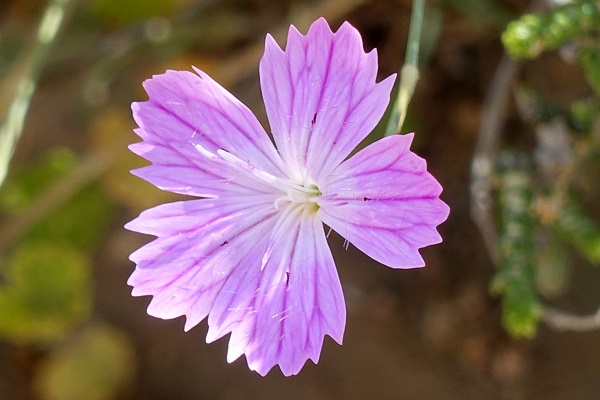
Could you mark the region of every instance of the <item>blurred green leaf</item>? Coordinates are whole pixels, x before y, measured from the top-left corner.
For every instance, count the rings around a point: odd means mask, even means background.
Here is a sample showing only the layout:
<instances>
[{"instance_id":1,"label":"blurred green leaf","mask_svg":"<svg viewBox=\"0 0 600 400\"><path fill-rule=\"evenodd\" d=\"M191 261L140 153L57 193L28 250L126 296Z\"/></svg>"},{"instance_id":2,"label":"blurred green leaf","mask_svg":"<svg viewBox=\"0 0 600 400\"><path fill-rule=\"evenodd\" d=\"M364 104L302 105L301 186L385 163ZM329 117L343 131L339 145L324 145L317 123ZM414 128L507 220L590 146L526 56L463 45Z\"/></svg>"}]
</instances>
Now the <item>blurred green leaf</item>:
<instances>
[{"instance_id":1,"label":"blurred green leaf","mask_svg":"<svg viewBox=\"0 0 600 400\"><path fill-rule=\"evenodd\" d=\"M39 398L43 400L106 400L115 399L119 393L131 385L135 374L136 362L133 347L129 338L122 332L106 325L97 323L88 327L75 342L51 355L41 366L35 381L36 389L39 394Z\"/></svg>"},{"instance_id":2,"label":"blurred green leaf","mask_svg":"<svg viewBox=\"0 0 600 400\"><path fill-rule=\"evenodd\" d=\"M94 247L104 235L105 229L108 225L113 207L112 203L96 183L87 186L51 213L39 221L25 236L24 240L52 240L70 243L81 249L88 250ZM8 212L16 214L29 206L52 185L65 176L77 165L77 157L69 150L62 148L57 148L51 150L39 160L26 166L7 181L5 186L0 192L0 207Z\"/></svg>"},{"instance_id":3,"label":"blurred green leaf","mask_svg":"<svg viewBox=\"0 0 600 400\"><path fill-rule=\"evenodd\" d=\"M25 209L29 205L55 182L73 168L77 164L77 159L74 153L68 149L59 147L52 149L45 155L38 160L23 167L7 180L0 191L0 209L5 212L12 213L17 213Z\"/></svg>"},{"instance_id":4,"label":"blurred green leaf","mask_svg":"<svg viewBox=\"0 0 600 400\"><path fill-rule=\"evenodd\" d=\"M8 260L5 276L6 283L0 289L0 335L17 343L44 342L62 339L76 325L89 316L92 300L92 281L88 257L71 246L50 242L38 242L22 244Z\"/></svg>"},{"instance_id":5,"label":"blurred green leaf","mask_svg":"<svg viewBox=\"0 0 600 400\"><path fill-rule=\"evenodd\" d=\"M91 250L103 237L110 221L110 217L113 210L113 205L97 184L91 184L79 192L72 198L34 226L26 235L25 240L36 240L40 239L67 242L76 247L83 250Z\"/></svg>"},{"instance_id":6,"label":"blurred green leaf","mask_svg":"<svg viewBox=\"0 0 600 400\"><path fill-rule=\"evenodd\" d=\"M532 193L531 179L526 166L527 161L517 155L510 153L505 153L502 157L503 169L501 173L501 185L499 193L499 201L501 229L498 248L501 259L500 267L492 281L490 290L493 294L502 296L503 325L512 336L531 338L535 336L538 322L542 315L542 310L538 300L535 284L534 255L534 222L531 209Z\"/></svg>"},{"instance_id":7,"label":"blurred green leaf","mask_svg":"<svg viewBox=\"0 0 600 400\"><path fill-rule=\"evenodd\" d=\"M534 58L544 51L549 50L555 50L566 42L580 37L592 32L597 32L600 27L600 3L596 0L570 2L555 8L549 13L545 15L531 13L523 16L509 24L502 35L502 41L507 51L512 57L529 59Z\"/></svg>"},{"instance_id":8,"label":"blurred green leaf","mask_svg":"<svg viewBox=\"0 0 600 400\"><path fill-rule=\"evenodd\" d=\"M527 14L509 24L502 35L502 41L508 53L515 58L534 58L542 52L545 48L544 37L544 21L541 16L533 14Z\"/></svg>"}]
</instances>

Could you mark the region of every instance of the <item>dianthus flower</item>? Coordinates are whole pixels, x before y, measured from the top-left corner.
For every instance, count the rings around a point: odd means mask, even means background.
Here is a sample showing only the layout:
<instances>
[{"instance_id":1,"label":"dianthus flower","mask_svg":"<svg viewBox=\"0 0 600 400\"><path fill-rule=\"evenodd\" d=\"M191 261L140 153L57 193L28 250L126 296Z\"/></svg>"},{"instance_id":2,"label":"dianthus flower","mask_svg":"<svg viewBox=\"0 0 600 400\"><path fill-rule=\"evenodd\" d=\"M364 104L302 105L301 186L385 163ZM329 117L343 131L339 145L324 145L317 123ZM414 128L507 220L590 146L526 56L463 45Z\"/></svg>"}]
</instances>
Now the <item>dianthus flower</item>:
<instances>
[{"instance_id":1,"label":"dianthus flower","mask_svg":"<svg viewBox=\"0 0 600 400\"><path fill-rule=\"evenodd\" d=\"M426 170L426 162L408 149L414 135L393 135L377 141L349 158L350 153L376 126L388 104L395 75L376 84L377 51L365 53L359 32L346 22L334 34L322 18L313 23L305 37L291 26L284 52L268 34L260 67L260 83L274 144L250 110L202 71L169 71L143 82L150 100L131 105L141 141L129 148L152 163L133 173L166 191L199 198L152 207L126 225L128 229L158 237L132 254L130 259L138 265L128 281L134 296L153 295L147 313L166 320L184 315L186 332L208 316L207 343L231 333L227 358L230 363L245 354L250 369L264 375L277 364L285 376L298 373L308 358L317 363L325 334L342 343L346 316L343 294L323 223L373 259L391 268L411 268L425 265L417 249L442 241L435 227L447 218L449 209L439 198L442 188Z\"/></svg>"}]
</instances>

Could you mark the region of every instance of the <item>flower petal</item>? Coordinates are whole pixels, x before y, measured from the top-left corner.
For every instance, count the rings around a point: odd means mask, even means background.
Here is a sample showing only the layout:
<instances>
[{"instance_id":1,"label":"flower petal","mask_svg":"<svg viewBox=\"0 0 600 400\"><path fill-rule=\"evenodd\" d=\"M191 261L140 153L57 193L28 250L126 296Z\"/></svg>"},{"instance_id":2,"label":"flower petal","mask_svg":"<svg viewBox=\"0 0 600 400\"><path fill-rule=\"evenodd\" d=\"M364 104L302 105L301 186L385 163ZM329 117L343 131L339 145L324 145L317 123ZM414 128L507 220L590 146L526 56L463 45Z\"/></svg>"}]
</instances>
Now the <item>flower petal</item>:
<instances>
[{"instance_id":1,"label":"flower petal","mask_svg":"<svg viewBox=\"0 0 600 400\"><path fill-rule=\"evenodd\" d=\"M366 147L334 170L322 188L322 197L319 202L320 208L318 212L323 222L329 226L370 257L392 268L409 268L423 266L424 262L417 249L442 241L435 227L445 221L449 213L449 207L439 198L442 188L432 175L426 171L426 161L408 150L414 134L386 137Z\"/></svg>"},{"instance_id":2,"label":"flower petal","mask_svg":"<svg viewBox=\"0 0 600 400\"><path fill-rule=\"evenodd\" d=\"M228 356L229 363L245 353L250 368L265 376L274 365L279 365L285 376L297 374L308 358L317 363L325 334L329 335L341 344L345 323L345 307L341 287L332 256L326 241L322 224L315 216L300 215L298 209L283 213L270 237L261 265L243 269L239 268L233 272L218 295L209 317L208 343L231 332Z\"/></svg>"},{"instance_id":3,"label":"flower petal","mask_svg":"<svg viewBox=\"0 0 600 400\"><path fill-rule=\"evenodd\" d=\"M164 189L179 193L206 196L216 196L220 194L218 188L222 186L222 178L206 168L205 159L194 147L198 145L213 153L221 149L249 162L253 166L269 173L281 175L283 170L281 159L265 131L249 109L202 71L196 69L197 75L188 71L168 71L164 74L155 76L143 83L149 97L147 102L132 103L133 117L139 126L136 132L144 141L130 146L132 151L152 162L152 165L138 170L137 175Z\"/></svg>"},{"instance_id":4,"label":"flower petal","mask_svg":"<svg viewBox=\"0 0 600 400\"><path fill-rule=\"evenodd\" d=\"M266 245L266 240L276 221L272 204L234 198L230 199L205 199L179 202L162 205L143 212L139 217L126 225L126 229L158 236L155 240L136 251L129 258L138 265L127 283L133 287L132 295L137 296L152 295L153 299L148 308L148 314L165 319L186 315L185 330L189 330L207 316L217 295L231 273L237 268L244 270L260 263L261 253L255 250L261 241Z\"/></svg>"},{"instance_id":5,"label":"flower petal","mask_svg":"<svg viewBox=\"0 0 600 400\"><path fill-rule=\"evenodd\" d=\"M292 26L289 31L286 50L282 51L271 36L267 36L264 55L260 64L260 79L266 109L277 148L288 164L288 176L306 182L319 183L350 154L353 149L371 132L382 116L387 106L395 76L391 76L379 83L375 83L377 71L377 50L365 54L361 37L357 30L346 21L334 35L323 17L312 24L307 34L303 36Z\"/></svg>"}]
</instances>

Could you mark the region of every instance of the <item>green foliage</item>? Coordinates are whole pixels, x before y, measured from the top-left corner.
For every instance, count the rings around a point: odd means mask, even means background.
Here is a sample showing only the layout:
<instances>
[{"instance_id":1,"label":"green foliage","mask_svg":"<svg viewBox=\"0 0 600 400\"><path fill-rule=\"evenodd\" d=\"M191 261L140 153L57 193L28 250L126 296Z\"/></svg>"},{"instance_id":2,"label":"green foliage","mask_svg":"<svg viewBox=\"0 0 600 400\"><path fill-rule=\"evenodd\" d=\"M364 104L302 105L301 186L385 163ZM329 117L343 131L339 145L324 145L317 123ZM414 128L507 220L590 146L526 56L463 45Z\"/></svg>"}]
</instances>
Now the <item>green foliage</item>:
<instances>
[{"instance_id":1,"label":"green foliage","mask_svg":"<svg viewBox=\"0 0 600 400\"><path fill-rule=\"evenodd\" d=\"M507 51L512 57L530 59L535 58L545 50L555 50L569 40L580 39L592 32L597 32L600 28L600 2L593 0L572 2L557 7L547 15L531 14L524 15L518 19L509 23L502 36L502 40Z\"/></svg>"},{"instance_id":2,"label":"green foliage","mask_svg":"<svg viewBox=\"0 0 600 400\"><path fill-rule=\"evenodd\" d=\"M591 263L596 265L600 264L600 227L590 218L585 214L581 208L576 205L574 201L569 201L561 207L556 216L553 226L562 238L576 247L583 256Z\"/></svg>"},{"instance_id":3,"label":"green foliage","mask_svg":"<svg viewBox=\"0 0 600 400\"><path fill-rule=\"evenodd\" d=\"M520 110L525 120L536 125L537 143L535 150L537 169L533 171L539 179L535 182L515 157L509 159L500 175L499 202L501 229L499 242L500 268L491 285L492 292L502 295L503 321L508 331L515 336L534 337L537 323L544 314L537 295L552 299L564 294L570 284L571 264L569 245L592 264L600 264L600 227L574 200L574 191L581 195L594 195L597 179L585 175L591 173L590 164L598 150L598 141L594 138L600 116L600 46L600 3L596 0L574 0L542 13L529 13L508 24L501 38L506 50L514 59L535 59L545 51L554 51L567 44L573 45L560 55L575 60L583 70L588 83L596 94L568 105L555 105L531 90L522 89L516 93Z\"/></svg>"},{"instance_id":4,"label":"green foliage","mask_svg":"<svg viewBox=\"0 0 600 400\"><path fill-rule=\"evenodd\" d=\"M40 400L108 400L117 398L117 394L129 386L132 382L135 371L135 357L132 344L127 336L121 332L104 324L95 323L87 328L76 341L52 354L42 365L35 382Z\"/></svg>"},{"instance_id":5,"label":"green foliage","mask_svg":"<svg viewBox=\"0 0 600 400\"><path fill-rule=\"evenodd\" d=\"M505 47L511 56L515 58L534 58L540 54L544 49L545 44L543 40L544 35L543 18L535 14L529 14L523 16L518 20L511 22L507 27L502 36L502 40Z\"/></svg>"},{"instance_id":6,"label":"green foliage","mask_svg":"<svg viewBox=\"0 0 600 400\"><path fill-rule=\"evenodd\" d=\"M17 249L9 256L3 276L6 283L0 290L0 335L16 343L51 342L63 339L69 335L76 326L89 316L92 300L92 285L89 255L81 251L90 251L100 240L108 223L112 207L98 187L92 184L75 194L66 202L45 216L26 233ZM36 201L76 167L78 160L71 151L59 148L50 151L43 157L14 174L0 193L0 208L18 218L19 213L37 205Z\"/></svg>"},{"instance_id":7,"label":"green foliage","mask_svg":"<svg viewBox=\"0 0 600 400\"><path fill-rule=\"evenodd\" d=\"M110 221L110 216L113 210L112 205L97 184L92 184L78 192L75 196L38 223L26 236L25 240L37 240L41 239L59 242L65 241L78 248L85 250L91 250L102 238Z\"/></svg>"},{"instance_id":8,"label":"green foliage","mask_svg":"<svg viewBox=\"0 0 600 400\"><path fill-rule=\"evenodd\" d=\"M92 300L92 283L88 257L71 246L45 242L43 243L27 243L20 246L8 260L5 273L6 282L0 289L0 335L16 343L47 342L62 339L72 330L73 326L89 316Z\"/></svg>"},{"instance_id":9,"label":"green foliage","mask_svg":"<svg viewBox=\"0 0 600 400\"><path fill-rule=\"evenodd\" d=\"M54 148L38 160L25 166L13 176L5 182L0 193L0 210L10 213L17 213L25 209L39 196L61 177L62 177L76 165L77 159L73 152L64 148Z\"/></svg>"},{"instance_id":10,"label":"green foliage","mask_svg":"<svg viewBox=\"0 0 600 400\"><path fill-rule=\"evenodd\" d=\"M502 296L503 323L508 332L515 336L530 338L535 335L538 322L542 315L541 308L538 301L535 283L534 254L534 222L531 209L532 193L531 178L520 160L511 154L504 157L505 169L501 175L501 185L499 193L499 201L501 224L501 235L499 241L499 251L502 260L498 271L491 284L490 290L493 294Z\"/></svg>"},{"instance_id":11,"label":"green foliage","mask_svg":"<svg viewBox=\"0 0 600 400\"><path fill-rule=\"evenodd\" d=\"M80 249L89 250L98 243L107 228L113 208L111 203L97 184L90 184L36 224L27 234L24 240L47 240L70 243ZM15 214L27 208L50 187L67 174L77 165L77 157L69 150L62 148L55 148L39 160L25 167L6 182L5 186L0 193L0 208L4 208L7 212Z\"/></svg>"}]
</instances>

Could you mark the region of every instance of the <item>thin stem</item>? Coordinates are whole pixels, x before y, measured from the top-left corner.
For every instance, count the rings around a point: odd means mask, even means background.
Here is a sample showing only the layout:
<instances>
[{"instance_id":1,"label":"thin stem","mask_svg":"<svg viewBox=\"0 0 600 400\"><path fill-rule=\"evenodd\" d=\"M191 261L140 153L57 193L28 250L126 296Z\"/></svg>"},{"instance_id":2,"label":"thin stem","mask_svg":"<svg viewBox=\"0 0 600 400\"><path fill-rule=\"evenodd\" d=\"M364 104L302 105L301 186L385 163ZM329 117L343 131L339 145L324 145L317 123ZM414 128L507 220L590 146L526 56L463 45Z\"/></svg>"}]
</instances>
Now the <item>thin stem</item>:
<instances>
[{"instance_id":1,"label":"thin stem","mask_svg":"<svg viewBox=\"0 0 600 400\"><path fill-rule=\"evenodd\" d=\"M48 52L63 22L69 0L52 0L47 7L39 24L35 42L29 50L23 54L21 62L15 62L15 70L7 76L17 75L16 87L12 101L8 106L4 121L0 128L0 185L4 182L12 156L23 130L24 123L37 82ZM7 79L5 84L10 84L12 79Z\"/></svg>"},{"instance_id":2,"label":"thin stem","mask_svg":"<svg viewBox=\"0 0 600 400\"><path fill-rule=\"evenodd\" d=\"M425 2L424 0L414 0L411 17L405 62L400 72L400 84L397 96L392 109L386 130L386 135L391 135L400 132L402 126L405 119L408 106L414 92L419 76L418 62L422 27L423 21Z\"/></svg>"},{"instance_id":3,"label":"thin stem","mask_svg":"<svg viewBox=\"0 0 600 400\"><path fill-rule=\"evenodd\" d=\"M407 52L405 58L405 65L408 64L417 67L418 65L418 60L420 45L420 41L424 12L425 0L415 0L413 4L410 27L409 28L409 34L407 48Z\"/></svg>"},{"instance_id":4,"label":"thin stem","mask_svg":"<svg viewBox=\"0 0 600 400\"><path fill-rule=\"evenodd\" d=\"M600 329L600 307L593 315L582 315L572 314L559 310L548 307L545 307L543 317L547 325L556 330L582 332Z\"/></svg>"}]
</instances>

